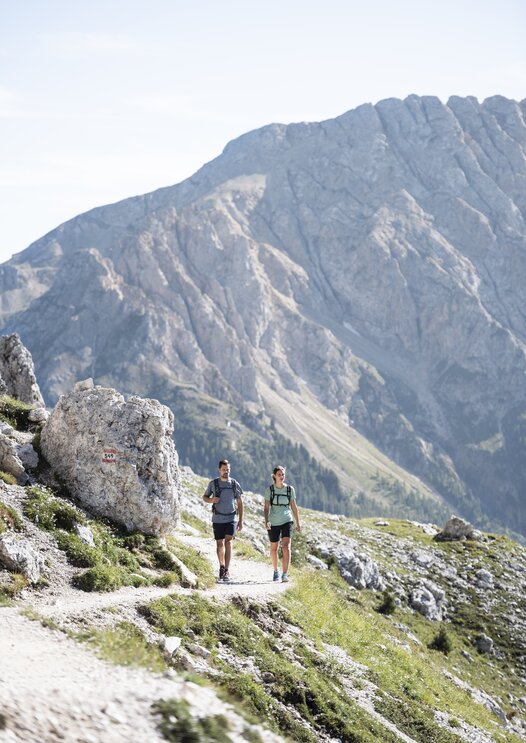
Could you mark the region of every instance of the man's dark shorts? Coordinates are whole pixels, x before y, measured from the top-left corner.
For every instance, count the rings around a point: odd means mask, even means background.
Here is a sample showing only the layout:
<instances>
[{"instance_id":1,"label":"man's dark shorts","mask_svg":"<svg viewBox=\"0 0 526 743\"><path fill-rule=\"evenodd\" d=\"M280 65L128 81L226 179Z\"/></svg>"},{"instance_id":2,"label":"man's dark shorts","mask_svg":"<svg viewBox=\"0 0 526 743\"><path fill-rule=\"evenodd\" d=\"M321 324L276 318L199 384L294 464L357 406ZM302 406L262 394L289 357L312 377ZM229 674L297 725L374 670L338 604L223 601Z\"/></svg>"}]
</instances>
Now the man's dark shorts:
<instances>
[{"instance_id":1,"label":"man's dark shorts","mask_svg":"<svg viewBox=\"0 0 526 743\"><path fill-rule=\"evenodd\" d=\"M223 540L227 535L234 536L235 534L236 522L228 522L226 523L213 523L213 527L214 535L215 540Z\"/></svg>"},{"instance_id":2,"label":"man's dark shorts","mask_svg":"<svg viewBox=\"0 0 526 743\"><path fill-rule=\"evenodd\" d=\"M270 542L274 543L279 541L281 536L286 538L292 536L293 526L293 521L281 525L271 526L271 530L267 530L269 537Z\"/></svg>"}]
</instances>

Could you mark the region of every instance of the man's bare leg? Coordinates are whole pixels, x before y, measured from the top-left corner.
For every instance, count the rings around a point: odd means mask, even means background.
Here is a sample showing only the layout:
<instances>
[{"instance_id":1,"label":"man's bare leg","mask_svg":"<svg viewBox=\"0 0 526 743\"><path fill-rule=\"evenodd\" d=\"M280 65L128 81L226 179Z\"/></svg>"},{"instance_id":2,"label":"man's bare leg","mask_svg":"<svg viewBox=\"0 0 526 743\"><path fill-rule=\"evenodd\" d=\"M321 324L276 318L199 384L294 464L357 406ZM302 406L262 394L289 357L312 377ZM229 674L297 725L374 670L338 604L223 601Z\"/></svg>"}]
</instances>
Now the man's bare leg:
<instances>
[{"instance_id":1,"label":"man's bare leg","mask_svg":"<svg viewBox=\"0 0 526 743\"><path fill-rule=\"evenodd\" d=\"M229 535L225 536L224 553L224 566L228 571L232 555L232 543L233 537Z\"/></svg>"},{"instance_id":2,"label":"man's bare leg","mask_svg":"<svg viewBox=\"0 0 526 743\"><path fill-rule=\"evenodd\" d=\"M216 540L216 547L217 555L220 566L224 566L225 564L225 540Z\"/></svg>"}]
</instances>

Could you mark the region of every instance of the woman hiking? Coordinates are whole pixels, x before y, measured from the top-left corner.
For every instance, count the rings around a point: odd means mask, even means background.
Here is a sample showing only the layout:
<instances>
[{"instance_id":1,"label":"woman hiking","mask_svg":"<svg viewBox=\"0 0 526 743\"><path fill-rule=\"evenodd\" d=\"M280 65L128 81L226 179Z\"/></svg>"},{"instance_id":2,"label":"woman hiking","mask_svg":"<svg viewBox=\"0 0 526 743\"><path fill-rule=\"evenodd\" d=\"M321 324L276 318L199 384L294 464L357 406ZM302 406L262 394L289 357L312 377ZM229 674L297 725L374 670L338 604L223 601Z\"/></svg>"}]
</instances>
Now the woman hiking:
<instances>
[{"instance_id":1,"label":"woman hiking","mask_svg":"<svg viewBox=\"0 0 526 743\"><path fill-rule=\"evenodd\" d=\"M295 491L293 487L285 483L285 466L279 465L274 468L272 476L273 484L265 491L264 518L270 542L270 556L274 570L273 581L280 581L280 576L278 565L278 547L281 538L282 554L282 567L281 582L289 582L288 573L290 561L292 532L295 520L296 531L301 532L299 512L296 502Z\"/></svg>"}]
</instances>

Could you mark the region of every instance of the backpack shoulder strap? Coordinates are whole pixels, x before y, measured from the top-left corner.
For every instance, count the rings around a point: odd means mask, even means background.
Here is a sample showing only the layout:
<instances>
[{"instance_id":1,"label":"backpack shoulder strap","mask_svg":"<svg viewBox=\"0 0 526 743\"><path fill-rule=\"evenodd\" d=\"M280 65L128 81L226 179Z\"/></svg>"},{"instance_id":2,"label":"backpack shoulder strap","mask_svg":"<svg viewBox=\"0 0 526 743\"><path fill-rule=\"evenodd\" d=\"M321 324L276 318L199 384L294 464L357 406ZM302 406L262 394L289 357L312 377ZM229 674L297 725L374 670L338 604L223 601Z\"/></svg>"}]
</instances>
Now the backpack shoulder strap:
<instances>
[{"instance_id":1,"label":"backpack shoulder strap","mask_svg":"<svg viewBox=\"0 0 526 743\"><path fill-rule=\"evenodd\" d=\"M270 485L269 487L270 493L270 502L271 506L273 505L274 501L275 494L275 490L274 485Z\"/></svg>"},{"instance_id":2,"label":"backpack shoulder strap","mask_svg":"<svg viewBox=\"0 0 526 743\"><path fill-rule=\"evenodd\" d=\"M287 486L286 497L287 495L289 505L290 505L291 497L291 487L292 486L288 485Z\"/></svg>"}]
</instances>

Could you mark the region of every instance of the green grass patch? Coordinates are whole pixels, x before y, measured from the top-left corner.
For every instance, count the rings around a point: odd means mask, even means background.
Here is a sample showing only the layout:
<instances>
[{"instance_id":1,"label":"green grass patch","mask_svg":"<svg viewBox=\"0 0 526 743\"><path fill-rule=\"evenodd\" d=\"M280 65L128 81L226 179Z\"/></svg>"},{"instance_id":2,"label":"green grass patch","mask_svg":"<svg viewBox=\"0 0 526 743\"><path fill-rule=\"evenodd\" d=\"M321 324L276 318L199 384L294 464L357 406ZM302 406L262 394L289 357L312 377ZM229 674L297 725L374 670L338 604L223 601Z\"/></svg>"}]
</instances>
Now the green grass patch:
<instances>
[{"instance_id":1,"label":"green grass patch","mask_svg":"<svg viewBox=\"0 0 526 743\"><path fill-rule=\"evenodd\" d=\"M59 548L67 554L68 560L71 564L77 567L92 567L100 563L102 559L100 551L82 541L76 534L64 531L56 530L55 537Z\"/></svg>"},{"instance_id":2,"label":"green grass patch","mask_svg":"<svg viewBox=\"0 0 526 743\"><path fill-rule=\"evenodd\" d=\"M396 724L397 728L417 741L424 743L462 743L464 739L458 735L438 726L435 721L419 709L418 705L408 703L403 700L394 698L386 694L380 694L375 701L375 710Z\"/></svg>"},{"instance_id":3,"label":"green grass patch","mask_svg":"<svg viewBox=\"0 0 526 743\"><path fill-rule=\"evenodd\" d=\"M160 701L152 705L153 712L160 716L159 728L164 738L175 743L228 743L232 740L228 733L230 726L228 719L223 715L196 717L192 716L188 703L184 700L169 699Z\"/></svg>"},{"instance_id":4,"label":"green grass patch","mask_svg":"<svg viewBox=\"0 0 526 743\"><path fill-rule=\"evenodd\" d=\"M6 395L0 395L0 419L12 426L15 429L24 431L28 429L29 425L29 420L28 418L29 412L35 408L35 406L20 401L13 397Z\"/></svg>"},{"instance_id":5,"label":"green grass patch","mask_svg":"<svg viewBox=\"0 0 526 743\"><path fill-rule=\"evenodd\" d=\"M60 626L52 618L46 617L30 607L24 607L21 612L26 618L32 621L37 621L45 628L57 631L62 631Z\"/></svg>"},{"instance_id":6,"label":"green grass patch","mask_svg":"<svg viewBox=\"0 0 526 743\"><path fill-rule=\"evenodd\" d=\"M57 497L47 488L40 486L33 486L27 489L27 497L23 509L24 515L42 529L49 531L60 529L72 531L76 524L84 524L86 520L84 514L72 504Z\"/></svg>"},{"instance_id":7,"label":"green grass patch","mask_svg":"<svg viewBox=\"0 0 526 743\"><path fill-rule=\"evenodd\" d=\"M108 629L97 629L93 628L76 635L76 638L96 648L98 655L103 659L118 665L143 667L153 672L163 672L167 668L162 651L156 644L148 643L141 631L134 625L128 622L120 622L115 627Z\"/></svg>"},{"instance_id":8,"label":"green grass patch","mask_svg":"<svg viewBox=\"0 0 526 743\"><path fill-rule=\"evenodd\" d=\"M29 585L28 579L20 573L8 572L7 575L3 576L5 580L0 584L0 605L5 605L3 606L11 605L13 600L21 593L21 591Z\"/></svg>"},{"instance_id":9,"label":"green grass patch","mask_svg":"<svg viewBox=\"0 0 526 743\"><path fill-rule=\"evenodd\" d=\"M340 577L333 571L328 575L311 574L297 577L295 587L282 597L282 601L290 609L293 620L302 627L306 635L310 635L316 642L324 642L341 647L355 660L367 666L370 677L383 692L407 706L410 714L426 718L428 726L435 727L433 712L436 709L451 713L477 727L494 732L492 722L495 718L483 707L477 704L445 678L442 670L450 670L449 659L422 646L414 649L409 653L388 638L394 631L389 619L383 617L370 608L356 601Z\"/></svg>"},{"instance_id":10,"label":"green grass patch","mask_svg":"<svg viewBox=\"0 0 526 743\"><path fill-rule=\"evenodd\" d=\"M268 555L263 554L257 550L245 535L242 532L237 534L234 543L234 559L242 559L267 562L269 558Z\"/></svg>"},{"instance_id":11,"label":"green grass patch","mask_svg":"<svg viewBox=\"0 0 526 743\"><path fill-rule=\"evenodd\" d=\"M355 521L357 524L373 531L390 535L400 539L409 538L423 546L430 546L434 544L432 535L426 534L421 527L416 524L406 520L400 519L390 519L366 518ZM377 526L376 521L388 521L388 526Z\"/></svg>"},{"instance_id":12,"label":"green grass patch","mask_svg":"<svg viewBox=\"0 0 526 743\"><path fill-rule=\"evenodd\" d=\"M107 565L98 565L74 576L73 585L77 588L86 592L109 592L130 584L126 571L115 566Z\"/></svg>"},{"instance_id":13,"label":"green grass patch","mask_svg":"<svg viewBox=\"0 0 526 743\"><path fill-rule=\"evenodd\" d=\"M215 574L208 558L196 549L179 540L172 535L167 538L167 545L170 551L180 560L195 574L198 580L198 588L208 588L216 584Z\"/></svg>"},{"instance_id":14,"label":"green grass patch","mask_svg":"<svg viewBox=\"0 0 526 743\"><path fill-rule=\"evenodd\" d=\"M52 533L56 540L58 547L66 553L69 562L74 566L89 569L74 577L74 585L84 591L113 591L124 585L142 586L151 584L157 578L145 575L140 571L142 567L166 573L168 577L164 579L158 575L162 585L171 585L174 581L174 575L179 573L177 565L167 550L163 548L158 538L139 533L129 534L120 527L106 519L88 520L82 511L47 488L34 486L28 489L28 496L24 506L24 514L41 528ZM94 545L86 544L75 532L76 524L87 525L92 533Z\"/></svg>"},{"instance_id":15,"label":"green grass patch","mask_svg":"<svg viewBox=\"0 0 526 743\"><path fill-rule=\"evenodd\" d=\"M189 596L169 596L155 601L145 606L140 610L157 629L167 635L187 636L191 632L200 638L200 642L209 649L214 649L220 641L226 644L236 651L245 655L249 654L253 646L253 640L250 634L250 629L244 621L241 613L228 604L220 605L212 602L197 593Z\"/></svg>"},{"instance_id":16,"label":"green grass patch","mask_svg":"<svg viewBox=\"0 0 526 743\"><path fill-rule=\"evenodd\" d=\"M173 572L166 572L161 575L155 577L151 579L151 583L156 586L161 587L169 587L175 584L179 585L180 581L180 577L179 573Z\"/></svg>"},{"instance_id":17,"label":"green grass patch","mask_svg":"<svg viewBox=\"0 0 526 743\"><path fill-rule=\"evenodd\" d=\"M15 509L0 501L0 534L9 531L21 531L23 527L21 519Z\"/></svg>"},{"instance_id":18,"label":"green grass patch","mask_svg":"<svg viewBox=\"0 0 526 743\"><path fill-rule=\"evenodd\" d=\"M187 511L183 510L181 516L183 522L197 530L201 536L210 536L210 528L209 524L205 524L202 520L194 516ZM201 490L204 492L206 486Z\"/></svg>"},{"instance_id":19,"label":"green grass patch","mask_svg":"<svg viewBox=\"0 0 526 743\"><path fill-rule=\"evenodd\" d=\"M222 671L221 686L228 698L237 702L246 714L259 719L263 718L275 729L295 740L315 743L321 733L349 741L397 741L396 737L386 730L350 700L334 677L330 664L321 669L319 658L304 649L302 639L298 639L295 651L302 660L298 663L285 654L280 646L286 612L275 604L264 606L241 598L236 605L212 602L199 595L170 596L153 602L139 609L158 630L168 635L197 637L200 643L211 650L216 668ZM220 659L219 642L241 657L251 657L261 672L272 674L273 680L270 691L251 674L237 672L228 661ZM311 729L305 727L289 710L292 705L310 725ZM266 625L267 632L262 631L258 623ZM267 631L269 627L274 627L275 633Z\"/></svg>"},{"instance_id":20,"label":"green grass patch","mask_svg":"<svg viewBox=\"0 0 526 743\"><path fill-rule=\"evenodd\" d=\"M12 474L4 471L0 471L0 480L4 482L5 484L10 485L16 485L17 483L17 478Z\"/></svg>"}]
</instances>

